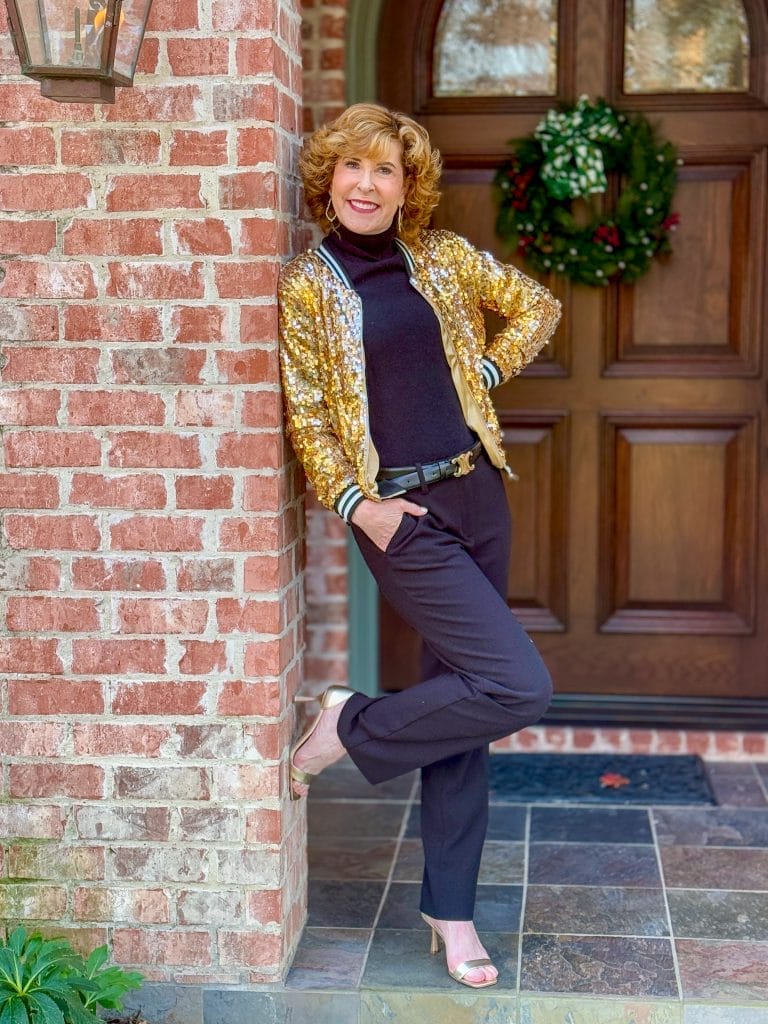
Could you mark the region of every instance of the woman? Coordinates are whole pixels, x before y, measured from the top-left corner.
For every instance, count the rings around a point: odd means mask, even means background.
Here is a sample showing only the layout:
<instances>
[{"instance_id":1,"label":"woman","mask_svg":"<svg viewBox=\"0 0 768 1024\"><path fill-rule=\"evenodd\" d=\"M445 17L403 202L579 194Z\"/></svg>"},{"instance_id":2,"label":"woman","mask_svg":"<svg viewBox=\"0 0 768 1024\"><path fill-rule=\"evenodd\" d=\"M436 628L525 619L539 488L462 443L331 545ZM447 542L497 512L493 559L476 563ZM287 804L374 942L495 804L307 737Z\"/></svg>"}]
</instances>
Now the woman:
<instances>
[{"instance_id":1,"label":"woman","mask_svg":"<svg viewBox=\"0 0 768 1024\"><path fill-rule=\"evenodd\" d=\"M439 194L440 159L423 128L410 118L371 104L356 104L311 136L302 155L300 166L308 209L327 234L318 249L299 255L284 268L280 281L281 364L290 438L320 501L347 521L384 597L424 639L423 682L398 693L374 699L336 685L325 692L319 716L291 752L292 797L305 796L310 778L348 752L368 782L375 783L421 768L421 826L425 860L420 911L432 931L432 953L443 939L450 976L474 989L496 983L497 974L472 924L478 869L488 821L487 743L536 722L552 696L550 678L536 650L508 608L505 599L509 557L509 514L500 470L509 472L489 389L519 372L548 341L559 319L559 303L541 286L450 232L427 230ZM482 310L491 309L508 321L504 331L487 343Z\"/></svg>"}]
</instances>

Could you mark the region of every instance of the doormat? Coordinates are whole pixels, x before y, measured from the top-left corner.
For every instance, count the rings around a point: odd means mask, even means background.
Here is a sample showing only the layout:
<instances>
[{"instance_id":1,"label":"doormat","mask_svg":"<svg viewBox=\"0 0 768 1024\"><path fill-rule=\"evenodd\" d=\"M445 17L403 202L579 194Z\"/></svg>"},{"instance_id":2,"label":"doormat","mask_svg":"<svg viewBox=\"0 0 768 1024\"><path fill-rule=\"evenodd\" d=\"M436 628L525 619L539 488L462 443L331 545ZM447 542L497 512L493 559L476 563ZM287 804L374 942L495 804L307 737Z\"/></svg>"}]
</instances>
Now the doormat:
<instances>
[{"instance_id":1,"label":"doormat","mask_svg":"<svg viewBox=\"0 0 768 1024\"><path fill-rule=\"evenodd\" d=\"M612 804L683 805L713 805L717 803L710 786L703 760L694 755L534 754L497 754L490 758L490 798L492 802L517 803L525 802L548 803L566 802Z\"/></svg>"}]
</instances>

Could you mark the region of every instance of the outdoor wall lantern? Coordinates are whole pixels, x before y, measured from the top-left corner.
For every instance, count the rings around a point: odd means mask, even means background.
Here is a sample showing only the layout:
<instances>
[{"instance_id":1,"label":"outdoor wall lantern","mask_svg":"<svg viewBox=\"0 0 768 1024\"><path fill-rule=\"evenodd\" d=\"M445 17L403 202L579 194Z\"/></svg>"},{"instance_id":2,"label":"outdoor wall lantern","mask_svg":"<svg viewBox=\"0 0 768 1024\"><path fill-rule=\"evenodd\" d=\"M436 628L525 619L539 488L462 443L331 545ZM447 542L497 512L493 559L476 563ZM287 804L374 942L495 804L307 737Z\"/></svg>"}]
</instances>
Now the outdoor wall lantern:
<instances>
[{"instance_id":1,"label":"outdoor wall lantern","mask_svg":"<svg viewBox=\"0 0 768 1024\"><path fill-rule=\"evenodd\" d=\"M6 0L13 42L23 74L40 81L42 95L53 100L71 102L115 102L115 85L131 87L150 10L152 0Z\"/></svg>"}]
</instances>

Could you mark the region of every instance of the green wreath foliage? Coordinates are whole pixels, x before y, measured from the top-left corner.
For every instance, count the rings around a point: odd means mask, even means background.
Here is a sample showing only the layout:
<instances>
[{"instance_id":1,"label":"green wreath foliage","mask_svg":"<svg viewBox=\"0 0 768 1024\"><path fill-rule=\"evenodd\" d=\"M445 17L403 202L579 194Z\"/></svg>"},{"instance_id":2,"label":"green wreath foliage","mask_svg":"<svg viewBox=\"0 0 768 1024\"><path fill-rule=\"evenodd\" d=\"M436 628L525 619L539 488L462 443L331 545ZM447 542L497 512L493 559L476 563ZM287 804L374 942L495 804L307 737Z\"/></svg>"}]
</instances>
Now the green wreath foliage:
<instances>
[{"instance_id":1,"label":"green wreath foliage","mask_svg":"<svg viewBox=\"0 0 768 1024\"><path fill-rule=\"evenodd\" d=\"M599 286L614 281L631 282L646 273L655 255L671 252L670 234L679 222L679 215L670 211L680 162L673 144L657 141L654 130L645 116L621 114L602 100L592 103L582 97L577 104L550 111L533 135L514 142L514 155L499 168L494 179L500 206L495 229L501 238L517 246L517 250L537 272L560 274L585 285ZM617 180L617 190L609 189L607 175ZM612 205L604 197L615 191L617 197Z\"/></svg>"}]
</instances>

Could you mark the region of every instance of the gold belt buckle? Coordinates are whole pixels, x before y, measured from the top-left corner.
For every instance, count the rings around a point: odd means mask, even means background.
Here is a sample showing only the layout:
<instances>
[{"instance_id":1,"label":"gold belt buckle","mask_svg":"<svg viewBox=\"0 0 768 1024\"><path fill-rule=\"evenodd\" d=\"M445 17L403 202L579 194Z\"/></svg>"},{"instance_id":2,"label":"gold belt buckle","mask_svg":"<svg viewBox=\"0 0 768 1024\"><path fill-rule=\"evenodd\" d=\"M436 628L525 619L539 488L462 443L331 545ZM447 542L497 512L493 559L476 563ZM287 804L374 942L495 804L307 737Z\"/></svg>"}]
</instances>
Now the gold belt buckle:
<instances>
[{"instance_id":1,"label":"gold belt buckle","mask_svg":"<svg viewBox=\"0 0 768 1024\"><path fill-rule=\"evenodd\" d=\"M451 460L454 465L456 465L457 469L455 476L460 477L467 475L474 470L475 466L471 459L472 453L470 450L455 457Z\"/></svg>"}]
</instances>

